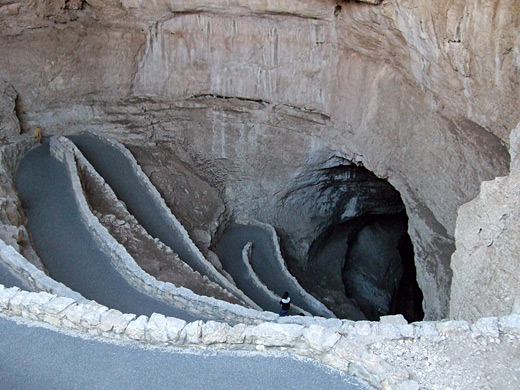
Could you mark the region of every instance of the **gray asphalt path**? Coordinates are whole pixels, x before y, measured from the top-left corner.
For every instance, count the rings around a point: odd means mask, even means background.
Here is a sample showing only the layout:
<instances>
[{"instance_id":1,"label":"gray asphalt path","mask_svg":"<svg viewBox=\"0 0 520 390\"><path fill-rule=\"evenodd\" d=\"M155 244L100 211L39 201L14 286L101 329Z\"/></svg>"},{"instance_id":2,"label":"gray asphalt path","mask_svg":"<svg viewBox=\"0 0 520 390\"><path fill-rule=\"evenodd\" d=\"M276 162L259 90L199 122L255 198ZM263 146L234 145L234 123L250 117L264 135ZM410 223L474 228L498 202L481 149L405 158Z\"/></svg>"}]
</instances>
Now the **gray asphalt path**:
<instances>
[{"instance_id":1,"label":"gray asphalt path","mask_svg":"<svg viewBox=\"0 0 520 390\"><path fill-rule=\"evenodd\" d=\"M190 353L154 348L145 348L128 344L107 343L97 339L86 339L64 334L29 323L17 323L4 316L0 317L0 390L95 390L99 389L124 390L160 389L221 390L317 389L338 390L359 390L368 389L353 378L307 360L298 360L288 357L273 357L254 354L209 353L197 352Z\"/></svg>"},{"instance_id":2,"label":"gray asphalt path","mask_svg":"<svg viewBox=\"0 0 520 390\"><path fill-rule=\"evenodd\" d=\"M180 310L140 292L134 288L112 267L109 257L99 249L90 232L80 219L78 208L72 190L72 186L64 165L52 157L49 152L49 146L46 142L33 149L21 160L16 177L16 186L28 220L28 228L37 252L53 278L86 297L109 307L128 313L143 314L148 316L155 312L191 321L204 318L196 318L184 310Z\"/></svg>"},{"instance_id":3,"label":"gray asphalt path","mask_svg":"<svg viewBox=\"0 0 520 390\"><path fill-rule=\"evenodd\" d=\"M311 313L316 314L314 309L304 301L300 299L297 293L286 280L274 258L275 250L271 235L265 230L256 226L236 224L230 224L225 229L215 247L215 251L219 257L224 269L230 273L239 288L265 310L278 312L280 308L278 302L273 303L270 298L266 298L264 293L250 284L245 276L245 267L242 261L242 250L249 241L253 243L251 259L252 266L260 279L268 288L280 297L287 290L294 304Z\"/></svg>"},{"instance_id":4,"label":"gray asphalt path","mask_svg":"<svg viewBox=\"0 0 520 390\"><path fill-rule=\"evenodd\" d=\"M265 290L257 286L249 276L247 268L242 259L242 251L248 240L244 241L234 240L234 236L224 234L214 249L222 263L223 267L232 277L238 288L242 291L264 310L278 313L280 309L279 301L275 301Z\"/></svg>"}]
</instances>

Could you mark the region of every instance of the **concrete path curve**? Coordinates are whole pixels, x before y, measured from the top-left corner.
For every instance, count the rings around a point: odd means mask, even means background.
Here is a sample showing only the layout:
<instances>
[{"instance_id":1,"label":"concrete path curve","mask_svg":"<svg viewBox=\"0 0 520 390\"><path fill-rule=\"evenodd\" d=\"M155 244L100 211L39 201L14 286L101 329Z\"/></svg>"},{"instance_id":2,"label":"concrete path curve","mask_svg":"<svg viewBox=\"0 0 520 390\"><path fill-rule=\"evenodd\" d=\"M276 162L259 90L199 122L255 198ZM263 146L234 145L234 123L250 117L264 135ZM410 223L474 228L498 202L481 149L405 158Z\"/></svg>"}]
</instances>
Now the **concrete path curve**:
<instances>
[{"instance_id":1,"label":"concrete path curve","mask_svg":"<svg viewBox=\"0 0 520 390\"><path fill-rule=\"evenodd\" d=\"M250 241L242 250L242 262L245 266L247 268L247 272L251 281L255 286L257 288L263 291L273 303L275 312L280 309L280 301L283 299L270 290L260 279L257 274L254 270L251 265L251 257L253 249L253 245ZM307 312L293 303L290 308L288 315L298 315L311 316L311 314Z\"/></svg>"},{"instance_id":2,"label":"concrete path curve","mask_svg":"<svg viewBox=\"0 0 520 390\"><path fill-rule=\"evenodd\" d=\"M136 290L115 270L106 254L98 248L95 241L79 216L69 177L64 166L50 155L48 141L32 150L21 160L16 177L16 186L28 219L28 228L37 252L54 279L61 282L86 297L109 307L128 313L150 315L154 312L191 321L204 318L196 318L186 310L180 310Z\"/></svg>"},{"instance_id":3,"label":"concrete path curve","mask_svg":"<svg viewBox=\"0 0 520 390\"><path fill-rule=\"evenodd\" d=\"M220 259L224 269L230 274L236 282L238 287L250 295L253 300L266 310L278 312L280 307L277 303L273 304L272 298L267 296L263 290L252 284L247 276L247 269L242 260L242 250L250 241L252 244L251 263L260 280L272 291L278 296L282 296L284 292L288 291L294 304L315 315L320 315L317 310L300 297L300 291L296 290L292 284L288 282L283 274L278 268L274 261L276 250L270 233L258 226L233 223L227 226L216 245L214 249Z\"/></svg>"},{"instance_id":4,"label":"concrete path curve","mask_svg":"<svg viewBox=\"0 0 520 390\"><path fill-rule=\"evenodd\" d=\"M278 313L279 309L279 303L271 296L267 290L257 283L255 283L254 275L250 271L243 257L243 249L248 243L247 238L244 241L234 240L232 236L224 235L219 241L215 248L215 252L219 257L223 266L223 269L231 275L238 288L240 289L264 310Z\"/></svg>"},{"instance_id":5,"label":"concrete path curve","mask_svg":"<svg viewBox=\"0 0 520 390\"><path fill-rule=\"evenodd\" d=\"M320 389L335 390L366 390L367 388L351 377L310 361L286 356L270 356L247 353L181 351L163 348L144 348L134 344L114 344L91 338L87 339L37 326L34 322L14 322L10 317L0 316L0 369L0 389L35 390L39 389L68 390L106 390L171 389L210 390Z\"/></svg>"}]
</instances>

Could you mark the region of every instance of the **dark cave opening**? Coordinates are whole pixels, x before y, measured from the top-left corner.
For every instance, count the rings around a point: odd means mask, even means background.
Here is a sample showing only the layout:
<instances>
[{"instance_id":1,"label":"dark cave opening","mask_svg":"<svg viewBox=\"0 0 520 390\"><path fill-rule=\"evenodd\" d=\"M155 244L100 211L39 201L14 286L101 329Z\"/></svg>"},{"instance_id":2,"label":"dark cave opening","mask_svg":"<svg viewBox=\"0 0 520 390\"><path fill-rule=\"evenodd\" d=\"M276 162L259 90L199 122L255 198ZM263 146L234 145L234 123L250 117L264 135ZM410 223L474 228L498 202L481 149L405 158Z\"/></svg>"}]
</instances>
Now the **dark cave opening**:
<instances>
[{"instance_id":1,"label":"dark cave opening","mask_svg":"<svg viewBox=\"0 0 520 390\"><path fill-rule=\"evenodd\" d=\"M382 315L401 314L410 322L421 320L424 316L422 305L423 296L416 279L413 246L407 232L407 215L403 212L398 214L375 216L368 218L361 218L366 221L363 227L355 234L350 235L348 239L344 265L342 271L342 279L345 289L346 296L356 302L363 313L369 320L378 320Z\"/></svg>"},{"instance_id":2,"label":"dark cave opening","mask_svg":"<svg viewBox=\"0 0 520 390\"><path fill-rule=\"evenodd\" d=\"M293 270L304 286L333 311L340 318L377 320L383 315L401 314L410 322L422 320L424 316L422 307L423 295L417 283L413 244L408 234L408 218L400 194L387 180L379 178L367 169L343 159L336 158L334 165L329 158L326 167L314 167L300 176L297 189L291 193L293 204L305 204L299 211L309 222L307 259L302 266L293 266L299 262L292 261ZM291 258L290 248L286 247L285 253ZM283 237L282 243L288 243L287 237Z\"/></svg>"},{"instance_id":3,"label":"dark cave opening","mask_svg":"<svg viewBox=\"0 0 520 390\"><path fill-rule=\"evenodd\" d=\"M424 319L424 311L422 306L423 298L423 294L418 284L416 270L414 262L414 256L413 245L409 236L406 233L398 244L399 253L400 251L403 267L403 275L397 291L396 291L390 304L390 314L401 314L410 322L420 321Z\"/></svg>"}]
</instances>

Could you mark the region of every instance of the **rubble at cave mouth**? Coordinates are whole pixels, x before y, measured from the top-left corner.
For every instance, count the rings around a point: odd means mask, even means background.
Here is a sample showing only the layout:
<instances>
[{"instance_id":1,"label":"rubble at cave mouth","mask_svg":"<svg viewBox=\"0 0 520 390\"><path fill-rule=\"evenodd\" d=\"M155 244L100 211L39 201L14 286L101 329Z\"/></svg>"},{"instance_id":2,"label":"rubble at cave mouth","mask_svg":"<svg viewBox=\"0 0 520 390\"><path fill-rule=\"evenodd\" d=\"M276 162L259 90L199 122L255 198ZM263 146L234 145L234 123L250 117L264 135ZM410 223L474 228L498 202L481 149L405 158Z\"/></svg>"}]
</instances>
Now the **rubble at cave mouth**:
<instances>
[{"instance_id":1,"label":"rubble at cave mouth","mask_svg":"<svg viewBox=\"0 0 520 390\"><path fill-rule=\"evenodd\" d=\"M299 210L293 213L300 213L309 225L306 231L302 230L293 234L282 234L282 246L288 257L292 270L304 286L332 310L340 318L377 320L384 315L401 314L410 322L424 319L423 294L417 283L413 245L408 233L408 218L399 192L387 181L378 177L364 167L340 160L336 165L312 169L313 173L306 172L297 179L297 188L291 188L288 204L296 205L300 199ZM296 261L294 247L308 247L305 261Z\"/></svg>"}]
</instances>

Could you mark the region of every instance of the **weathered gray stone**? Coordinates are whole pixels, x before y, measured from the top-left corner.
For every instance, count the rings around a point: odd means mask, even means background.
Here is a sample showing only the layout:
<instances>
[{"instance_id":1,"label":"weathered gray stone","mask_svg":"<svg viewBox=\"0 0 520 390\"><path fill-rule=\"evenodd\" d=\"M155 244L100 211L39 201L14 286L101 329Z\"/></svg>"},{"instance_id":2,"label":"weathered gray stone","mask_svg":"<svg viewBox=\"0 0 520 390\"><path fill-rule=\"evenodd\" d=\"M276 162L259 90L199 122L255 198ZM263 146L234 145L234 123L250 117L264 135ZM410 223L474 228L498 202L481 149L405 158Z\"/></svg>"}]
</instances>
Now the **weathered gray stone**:
<instances>
[{"instance_id":1,"label":"weathered gray stone","mask_svg":"<svg viewBox=\"0 0 520 390\"><path fill-rule=\"evenodd\" d=\"M247 327L245 324L238 324L234 326L228 331L228 335L227 342L231 344L240 344L244 343L245 339L245 331Z\"/></svg>"},{"instance_id":2,"label":"weathered gray stone","mask_svg":"<svg viewBox=\"0 0 520 390\"><path fill-rule=\"evenodd\" d=\"M498 318L494 317L485 317L487 318L482 318L473 324L471 326L472 331L477 334L480 335L497 338L499 337L499 325Z\"/></svg>"},{"instance_id":3,"label":"weathered gray stone","mask_svg":"<svg viewBox=\"0 0 520 390\"><path fill-rule=\"evenodd\" d=\"M381 324L388 324L396 326L401 325L407 325L408 323L401 313L396 315L382 316L380 319Z\"/></svg>"},{"instance_id":4,"label":"weathered gray stone","mask_svg":"<svg viewBox=\"0 0 520 390\"><path fill-rule=\"evenodd\" d=\"M43 321L56 326L60 325L62 319L66 314L67 309L77 305L76 301L70 298L64 297L55 297L44 305L43 310L44 312L43 317Z\"/></svg>"},{"instance_id":5,"label":"weathered gray stone","mask_svg":"<svg viewBox=\"0 0 520 390\"><path fill-rule=\"evenodd\" d=\"M88 309L88 305L79 304L77 305L72 305L68 307L63 311L64 315L62 321L63 326L76 329L80 328L80 323L81 319Z\"/></svg>"},{"instance_id":6,"label":"weathered gray stone","mask_svg":"<svg viewBox=\"0 0 520 390\"><path fill-rule=\"evenodd\" d=\"M251 338L253 344L268 346L286 346L293 345L301 338L304 327L300 325L292 324L261 323L260 325L248 327L245 332L246 336L246 339Z\"/></svg>"},{"instance_id":7,"label":"weathered gray stone","mask_svg":"<svg viewBox=\"0 0 520 390\"><path fill-rule=\"evenodd\" d=\"M51 315L57 315L61 313L69 307L77 303L71 298L59 296L55 297L44 305L44 310L46 314Z\"/></svg>"},{"instance_id":8,"label":"weathered gray stone","mask_svg":"<svg viewBox=\"0 0 520 390\"><path fill-rule=\"evenodd\" d=\"M110 331L116 334L122 334L125 330L129 323L136 318L136 314L124 314L117 310L113 309L109 309L109 310L101 314L100 321L99 325L97 327L99 331L106 332Z\"/></svg>"},{"instance_id":9,"label":"weathered gray stone","mask_svg":"<svg viewBox=\"0 0 520 390\"><path fill-rule=\"evenodd\" d=\"M8 308L10 300L20 291L20 289L16 287L12 288L6 288L0 289L0 309L5 310Z\"/></svg>"},{"instance_id":10,"label":"weathered gray stone","mask_svg":"<svg viewBox=\"0 0 520 390\"><path fill-rule=\"evenodd\" d=\"M189 323L182 329L180 337L183 341L184 339L187 344L196 344L200 343L202 334L202 328L203 322L199 320Z\"/></svg>"},{"instance_id":11,"label":"weathered gray stone","mask_svg":"<svg viewBox=\"0 0 520 390\"><path fill-rule=\"evenodd\" d=\"M310 347L315 349L321 352L325 352L331 349L338 341L342 336L337 332L321 326L311 325L303 330L303 339L308 343Z\"/></svg>"},{"instance_id":12,"label":"weathered gray stone","mask_svg":"<svg viewBox=\"0 0 520 390\"><path fill-rule=\"evenodd\" d=\"M8 309L12 314L19 315L21 314L22 310L21 304L25 298L29 293L25 291L21 290L20 290L9 300Z\"/></svg>"},{"instance_id":13,"label":"weathered gray stone","mask_svg":"<svg viewBox=\"0 0 520 390\"><path fill-rule=\"evenodd\" d=\"M83 327L91 329L97 327L100 323L102 314L108 311L107 307L96 303L92 301L88 305L88 310L82 317L80 322Z\"/></svg>"},{"instance_id":14,"label":"weathered gray stone","mask_svg":"<svg viewBox=\"0 0 520 390\"><path fill-rule=\"evenodd\" d=\"M30 292L21 303L22 307L26 310L38 316L39 314L44 313L44 308L46 304L57 296L43 292L39 293Z\"/></svg>"},{"instance_id":15,"label":"weathered gray stone","mask_svg":"<svg viewBox=\"0 0 520 390\"><path fill-rule=\"evenodd\" d=\"M130 322L127 326L125 330L125 335L134 340L145 340L145 331L147 326L148 320L148 316L141 315L134 320Z\"/></svg>"},{"instance_id":16,"label":"weathered gray stone","mask_svg":"<svg viewBox=\"0 0 520 390\"><path fill-rule=\"evenodd\" d=\"M343 325L341 327L339 331L341 333L345 335L355 335L356 333L355 324L357 323L353 321L345 321Z\"/></svg>"},{"instance_id":17,"label":"weathered gray stone","mask_svg":"<svg viewBox=\"0 0 520 390\"><path fill-rule=\"evenodd\" d=\"M209 321L202 326L202 342L206 344L225 343L227 340L227 336L230 329L229 324L212 321Z\"/></svg>"},{"instance_id":18,"label":"weathered gray stone","mask_svg":"<svg viewBox=\"0 0 520 390\"><path fill-rule=\"evenodd\" d=\"M394 324L388 323L380 323L376 325L375 326L376 329L374 333L379 337L389 340L393 340L400 339L402 336L399 327L392 325Z\"/></svg>"},{"instance_id":19,"label":"weathered gray stone","mask_svg":"<svg viewBox=\"0 0 520 390\"><path fill-rule=\"evenodd\" d=\"M163 314L153 313L150 317L146 329L146 340L154 344L160 344L165 343L169 340L168 333L166 317Z\"/></svg>"},{"instance_id":20,"label":"weathered gray stone","mask_svg":"<svg viewBox=\"0 0 520 390\"><path fill-rule=\"evenodd\" d=\"M182 330L183 330L187 323L183 320L175 318L167 317L166 320L166 324L168 337L169 341L174 342L176 342L180 338Z\"/></svg>"},{"instance_id":21,"label":"weathered gray stone","mask_svg":"<svg viewBox=\"0 0 520 390\"><path fill-rule=\"evenodd\" d=\"M415 335L415 330L413 325L409 324L405 325L401 325L397 326L398 329L401 334L404 338L413 338Z\"/></svg>"},{"instance_id":22,"label":"weathered gray stone","mask_svg":"<svg viewBox=\"0 0 520 390\"><path fill-rule=\"evenodd\" d=\"M355 323L354 328L358 336L370 336L372 333L372 323L371 323L367 321L359 321Z\"/></svg>"},{"instance_id":23,"label":"weathered gray stone","mask_svg":"<svg viewBox=\"0 0 520 390\"><path fill-rule=\"evenodd\" d=\"M520 314L511 314L513 315L506 316L499 319L499 327L500 331L505 332L509 332L519 334L520 332Z\"/></svg>"},{"instance_id":24,"label":"weathered gray stone","mask_svg":"<svg viewBox=\"0 0 520 390\"><path fill-rule=\"evenodd\" d=\"M364 368L371 373L380 376L388 371L389 366L384 360L372 353L367 351L362 354L361 360Z\"/></svg>"},{"instance_id":25,"label":"weathered gray stone","mask_svg":"<svg viewBox=\"0 0 520 390\"><path fill-rule=\"evenodd\" d=\"M479 196L459 209L455 234L457 241L457 249L452 257L452 266L454 274L451 291L450 314L452 318L474 320L486 316L502 316L514 313L520 313L520 285L519 281L520 265L518 258L520 251L520 211L520 159L518 155L520 148L518 141L520 132L520 122L511 133L510 143L511 165L509 176L496 178L495 180L482 183Z\"/></svg>"},{"instance_id":26,"label":"weathered gray stone","mask_svg":"<svg viewBox=\"0 0 520 390\"><path fill-rule=\"evenodd\" d=\"M397 390L419 390L420 388L420 384L415 381L411 380L407 380L400 383L399 384L397 388L399 389Z\"/></svg>"},{"instance_id":27,"label":"weathered gray stone","mask_svg":"<svg viewBox=\"0 0 520 390\"><path fill-rule=\"evenodd\" d=\"M444 321L436 323L436 327L439 332L445 335L450 335L454 336L459 335L466 335L469 333L470 329L468 322L464 321Z\"/></svg>"},{"instance_id":28,"label":"weathered gray stone","mask_svg":"<svg viewBox=\"0 0 520 390\"><path fill-rule=\"evenodd\" d=\"M432 339L436 339L439 337L439 333L434 322L426 321L422 322L414 323L413 325L415 329L415 335L417 338Z\"/></svg>"},{"instance_id":29,"label":"weathered gray stone","mask_svg":"<svg viewBox=\"0 0 520 390\"><path fill-rule=\"evenodd\" d=\"M360 362L364 353L368 352L366 346L358 340L350 340L342 337L336 344L333 349L334 353L347 362Z\"/></svg>"},{"instance_id":30,"label":"weathered gray stone","mask_svg":"<svg viewBox=\"0 0 520 390\"><path fill-rule=\"evenodd\" d=\"M17 94L13 86L8 83L4 80L0 78L0 138L4 140L20 133L20 126L15 110L15 105Z\"/></svg>"}]
</instances>

